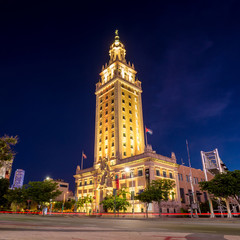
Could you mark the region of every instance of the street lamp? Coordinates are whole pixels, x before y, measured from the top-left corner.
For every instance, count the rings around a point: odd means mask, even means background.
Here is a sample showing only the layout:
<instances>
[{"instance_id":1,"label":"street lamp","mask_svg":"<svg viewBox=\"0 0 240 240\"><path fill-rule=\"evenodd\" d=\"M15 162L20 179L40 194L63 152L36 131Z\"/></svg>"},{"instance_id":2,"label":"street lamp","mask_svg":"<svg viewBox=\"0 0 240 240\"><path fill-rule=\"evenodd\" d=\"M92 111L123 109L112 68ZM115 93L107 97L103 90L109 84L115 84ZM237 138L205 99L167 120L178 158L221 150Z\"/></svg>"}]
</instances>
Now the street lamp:
<instances>
[{"instance_id":1,"label":"street lamp","mask_svg":"<svg viewBox=\"0 0 240 240\"><path fill-rule=\"evenodd\" d=\"M127 168L126 166L125 171L126 172L128 172L126 173L130 172L130 177L132 178L132 182L133 196L131 193L131 195L133 198L132 202L133 200L133 207L132 212L134 215L134 192L133 179L133 173L128 166Z\"/></svg>"},{"instance_id":2,"label":"street lamp","mask_svg":"<svg viewBox=\"0 0 240 240\"><path fill-rule=\"evenodd\" d=\"M64 196L62 206L62 213L64 209L65 198L65 194L68 194L68 190L67 192L64 192Z\"/></svg>"}]
</instances>

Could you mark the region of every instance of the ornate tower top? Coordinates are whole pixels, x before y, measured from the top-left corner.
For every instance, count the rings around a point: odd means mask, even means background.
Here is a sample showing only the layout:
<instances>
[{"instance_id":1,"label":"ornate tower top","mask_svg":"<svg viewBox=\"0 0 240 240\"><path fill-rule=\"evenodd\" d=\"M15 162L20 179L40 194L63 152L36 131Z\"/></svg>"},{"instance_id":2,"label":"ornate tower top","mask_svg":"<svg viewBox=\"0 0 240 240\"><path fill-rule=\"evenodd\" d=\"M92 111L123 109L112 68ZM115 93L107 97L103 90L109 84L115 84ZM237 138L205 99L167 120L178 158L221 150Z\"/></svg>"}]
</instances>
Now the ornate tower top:
<instances>
[{"instance_id":1,"label":"ornate tower top","mask_svg":"<svg viewBox=\"0 0 240 240\"><path fill-rule=\"evenodd\" d=\"M115 39L114 43L110 46L109 55L110 55L110 59L109 63L111 64L113 62L117 60L119 60L125 63L126 63L126 61L125 57L126 53L125 46L120 42L119 38L120 38L118 34L118 30L116 30L115 33Z\"/></svg>"}]
</instances>

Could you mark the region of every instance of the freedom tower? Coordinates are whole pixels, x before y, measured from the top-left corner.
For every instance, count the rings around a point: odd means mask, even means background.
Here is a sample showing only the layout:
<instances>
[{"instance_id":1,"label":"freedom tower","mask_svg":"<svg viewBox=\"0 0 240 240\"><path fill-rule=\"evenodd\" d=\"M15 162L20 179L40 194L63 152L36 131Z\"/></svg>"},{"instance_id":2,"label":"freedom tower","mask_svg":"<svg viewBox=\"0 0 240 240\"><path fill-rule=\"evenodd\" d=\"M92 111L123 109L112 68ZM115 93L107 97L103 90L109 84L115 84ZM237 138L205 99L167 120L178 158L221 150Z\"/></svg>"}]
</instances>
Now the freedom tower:
<instances>
[{"instance_id":1,"label":"freedom tower","mask_svg":"<svg viewBox=\"0 0 240 240\"><path fill-rule=\"evenodd\" d=\"M93 167L86 169L81 169L78 165L75 176L76 190L75 196L78 198L88 197L92 199L91 203L87 204L86 211L90 213L103 211L102 207L100 203L107 195L111 195L115 189L127 188L129 193L127 197L131 205L127 211L133 213L145 211L144 206L141 202L134 200L134 196L143 190L151 180L155 180L161 178L168 178L173 180L177 183L170 197L169 195L169 201L164 203L162 207L162 212L175 212L180 210L180 199L178 189L179 184L177 176L178 168L174 152L170 157L162 156L153 151L151 146L145 143L141 93L142 93L141 83L136 76L137 72L133 64L126 61L126 50L118 35L117 29L115 35L115 39L109 50L110 59L102 68L99 81L96 85L96 89L95 93L96 97L95 134L94 159L94 163ZM158 211L158 207L153 204L149 207L149 211Z\"/></svg>"}]
</instances>

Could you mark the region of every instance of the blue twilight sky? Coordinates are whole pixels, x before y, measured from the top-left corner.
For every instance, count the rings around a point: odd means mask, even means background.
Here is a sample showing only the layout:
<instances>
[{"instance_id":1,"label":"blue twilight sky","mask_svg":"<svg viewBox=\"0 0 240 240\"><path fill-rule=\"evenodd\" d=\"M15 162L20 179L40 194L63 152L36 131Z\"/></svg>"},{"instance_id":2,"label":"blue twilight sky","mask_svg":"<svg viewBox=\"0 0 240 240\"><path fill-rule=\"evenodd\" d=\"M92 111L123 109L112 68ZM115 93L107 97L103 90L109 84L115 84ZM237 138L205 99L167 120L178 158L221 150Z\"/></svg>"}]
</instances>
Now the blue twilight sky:
<instances>
[{"instance_id":1,"label":"blue twilight sky","mask_svg":"<svg viewBox=\"0 0 240 240\"><path fill-rule=\"evenodd\" d=\"M239 133L240 121L240 72L239 60L240 54L240 2L232 0L225 1L213 0L179 1L149 1L141 3L140 1L90 1L84 4L80 1L49 1L45 4L41 1L1 1L0 6L0 59L1 103L0 134L18 135L20 140L16 148L17 153L13 166L13 171L20 167L26 171L25 182L41 180L47 176L64 179L73 185L76 165L80 163L83 148L88 158L84 163L85 168L92 166L94 145L95 87L103 64L108 61L109 46L114 40L114 31L118 28L121 41L126 45L127 59L134 63L143 88L143 108L144 122L148 128L152 129L154 134L148 138L154 149L160 154L168 156L174 151L178 159L187 162L186 139L188 139L193 167L201 168L200 150L208 151L218 147L220 156L230 170L240 169L240 137Z\"/></svg>"}]
</instances>

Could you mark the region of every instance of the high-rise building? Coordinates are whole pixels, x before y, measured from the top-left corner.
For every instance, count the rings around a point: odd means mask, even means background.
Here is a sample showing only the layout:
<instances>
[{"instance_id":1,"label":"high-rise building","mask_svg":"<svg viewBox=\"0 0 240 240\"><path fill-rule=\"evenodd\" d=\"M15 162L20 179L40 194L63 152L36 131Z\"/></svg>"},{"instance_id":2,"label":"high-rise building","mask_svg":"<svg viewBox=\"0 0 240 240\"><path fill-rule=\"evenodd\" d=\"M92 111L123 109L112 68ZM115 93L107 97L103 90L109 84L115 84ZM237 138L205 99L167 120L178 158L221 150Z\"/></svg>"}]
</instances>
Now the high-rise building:
<instances>
[{"instance_id":1,"label":"high-rise building","mask_svg":"<svg viewBox=\"0 0 240 240\"><path fill-rule=\"evenodd\" d=\"M12 189L19 188L21 188L23 186L25 171L21 169L17 169L15 172L14 179L12 187Z\"/></svg>"},{"instance_id":2,"label":"high-rise building","mask_svg":"<svg viewBox=\"0 0 240 240\"><path fill-rule=\"evenodd\" d=\"M163 204L161 211L166 212L175 212L180 210L180 201L178 175L178 167L174 153L169 157L162 156L153 151L150 145L145 146L144 137L144 130L141 93L142 93L141 83L136 77L137 73L133 64L126 61L126 51L124 46L119 39L118 32L116 31L115 39L109 50L110 59L109 63L104 65L100 74L100 80L96 85L96 110L95 133L94 164L92 168L82 169L78 165L75 176L76 190L75 194L77 198L82 198L88 196L93 198L93 202L87 206L87 212L98 211L103 211L102 207L100 203L108 194L112 194L114 189L127 188L129 193L127 197L131 203L131 207L127 208L129 212L139 212L143 211L145 207L141 202L134 200L134 195L142 191L151 180L162 178L171 179L176 182L176 186L169 197L169 201ZM149 211L158 211L157 205L150 205Z\"/></svg>"}]
</instances>

